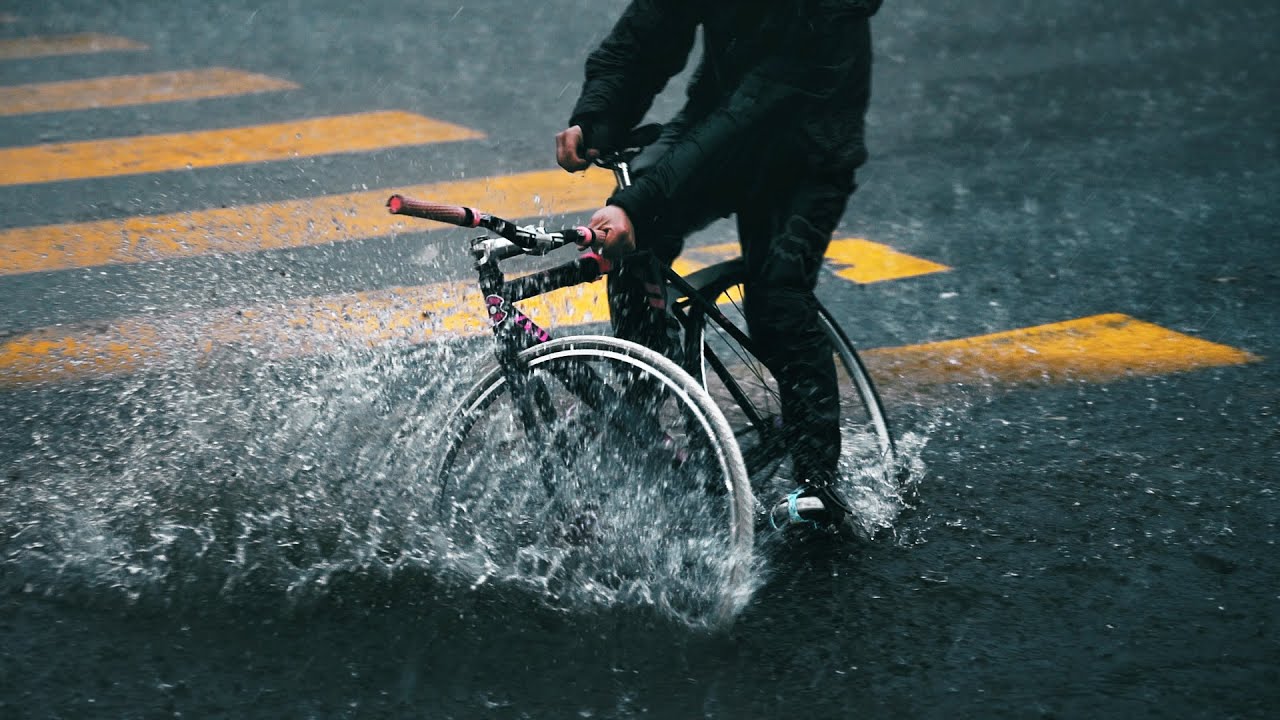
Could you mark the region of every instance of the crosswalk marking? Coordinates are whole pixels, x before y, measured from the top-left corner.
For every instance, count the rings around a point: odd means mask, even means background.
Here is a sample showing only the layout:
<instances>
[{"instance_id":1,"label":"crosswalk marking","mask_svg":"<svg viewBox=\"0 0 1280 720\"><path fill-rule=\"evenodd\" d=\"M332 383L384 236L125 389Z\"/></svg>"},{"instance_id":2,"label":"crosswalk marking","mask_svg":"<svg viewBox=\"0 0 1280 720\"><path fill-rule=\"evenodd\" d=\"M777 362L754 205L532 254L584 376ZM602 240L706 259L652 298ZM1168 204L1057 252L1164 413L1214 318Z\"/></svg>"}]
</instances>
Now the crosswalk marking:
<instances>
[{"instance_id":1,"label":"crosswalk marking","mask_svg":"<svg viewBox=\"0 0 1280 720\"><path fill-rule=\"evenodd\" d=\"M0 230L0 275L5 275L182 258L215 253L237 253L324 244L383 236L399 231L418 231L442 227L434 223L388 215L384 200L393 192L444 203L476 205L493 214L513 218L584 211L598 206L614 187L610 175L600 172L571 175L559 169L423 185L181 213Z\"/></svg>"},{"instance_id":2,"label":"crosswalk marking","mask_svg":"<svg viewBox=\"0 0 1280 720\"><path fill-rule=\"evenodd\" d=\"M832 240L826 252L827 263L835 275L844 279L861 284L868 284L948 271L949 267L895 250L889 246L859 238L842 238ZM720 259L736 256L739 252L739 245L735 242L691 248L687 252L693 255L710 255Z\"/></svg>"},{"instance_id":3,"label":"crosswalk marking","mask_svg":"<svg viewBox=\"0 0 1280 720\"><path fill-rule=\"evenodd\" d=\"M555 291L521 302L521 309L544 327L567 327L608 320L609 314L605 284L600 282ZM731 259L740 254L740 245L736 242L689 247L671 266L678 274L685 276L715 263ZM874 261L868 264L861 277L863 283L900 277L901 265L881 263L878 258L891 253L900 256L902 265L913 261L924 265L933 263L894 251L883 245L861 241L858 247L867 247ZM478 296L459 301L458 292L470 292L470 286L464 286L462 290L449 293L447 302L434 304L424 310L430 317L450 319L446 323L451 327L458 326L457 314L473 315L480 301ZM721 302L739 301L741 297L738 290L732 290ZM840 256L844 262L855 258L846 249ZM879 268L885 277L878 277L875 268ZM837 270L835 275L848 279ZM829 251L828 260L833 259Z\"/></svg>"},{"instance_id":4,"label":"crosswalk marking","mask_svg":"<svg viewBox=\"0 0 1280 720\"><path fill-rule=\"evenodd\" d=\"M1130 376L1157 375L1213 367L1244 364L1259 361L1260 357L1235 348L1182 334L1121 314L1103 314L1053 324L960 339L872 351L866 354L881 376L905 379L910 385L994 381L1005 383L1060 382L1069 380L1104 381Z\"/></svg>"},{"instance_id":5,"label":"crosswalk marking","mask_svg":"<svg viewBox=\"0 0 1280 720\"><path fill-rule=\"evenodd\" d=\"M414 342L424 342L438 335L473 335L487 328L485 317L479 311L483 303L472 280L425 287L418 290L400 289L385 297L365 293L357 298L336 301L347 313L356 312L360 319L347 328L330 328L335 335L353 331L357 337L376 338L378 344L389 339L383 333L388 328L398 336L405 327L426 326L415 331ZM556 290L521 302L520 309L544 327L570 327L609 321L609 312L605 283L598 282ZM672 264L675 272L686 276L709 265L736 257L741 250L735 242L691 247ZM314 322L314 315L303 321L298 314L275 315L278 322ZM406 311L401 303L407 292L418 302ZM376 330L369 318L379 318L387 327Z\"/></svg>"},{"instance_id":6,"label":"crosswalk marking","mask_svg":"<svg viewBox=\"0 0 1280 720\"><path fill-rule=\"evenodd\" d=\"M405 112L383 111L205 131L49 144L0 150L0 185L27 184L231 165L481 138L483 134L467 128Z\"/></svg>"},{"instance_id":7,"label":"crosswalk marking","mask_svg":"<svg viewBox=\"0 0 1280 720\"><path fill-rule=\"evenodd\" d=\"M277 359L335 351L345 346L376 346L399 342L417 345L441 334L472 335L483 331L483 316L464 307L479 308L473 283L457 282L296 300L274 306L238 310L227 309L157 318L126 317L97 328L68 332L56 326L5 339L0 345L0 385L15 386L108 377L161 367L184 358L200 359L220 348L242 346L261 350L265 359Z\"/></svg>"},{"instance_id":8,"label":"crosswalk marking","mask_svg":"<svg viewBox=\"0 0 1280 720\"><path fill-rule=\"evenodd\" d=\"M146 45L126 38L93 33L75 34L76 35L40 36L0 40L0 60L22 59L61 55L97 53L110 51L143 50L147 49Z\"/></svg>"},{"instance_id":9,"label":"crosswalk marking","mask_svg":"<svg viewBox=\"0 0 1280 720\"><path fill-rule=\"evenodd\" d=\"M218 347L242 345L259 349L269 357L282 358L336 351L345 346L379 346L395 343L419 344L440 338L474 336L486 331L487 323L476 281L468 280L302 299L276 305L244 309L227 308L199 313L182 313L167 317L125 317L91 329L68 332L57 326L11 337L0 343L0 386L24 385L117 375L165 365L180 358L204 355ZM520 303L521 309L541 322L562 327L609 320L603 281L587 285L566 288ZM697 265L681 263L676 269L686 272L696 269Z\"/></svg>"},{"instance_id":10,"label":"crosswalk marking","mask_svg":"<svg viewBox=\"0 0 1280 720\"><path fill-rule=\"evenodd\" d=\"M836 264L835 274L844 279L863 284L900 279L951 270L947 266L899 252L885 245L858 238L834 239L827 251L827 259Z\"/></svg>"},{"instance_id":11,"label":"crosswalk marking","mask_svg":"<svg viewBox=\"0 0 1280 720\"><path fill-rule=\"evenodd\" d=\"M374 347L395 344L417 344L449 337L475 336L487 330L480 296L473 280L295 300L274 306L244 309L231 308L159 318L124 318L94 329L71 331L55 326L0 341L0 385L12 386L85 379L163 367L175 361L197 359L221 348L245 346L271 359L333 352L344 347ZM1261 358L1245 351L1178 333L1122 314L1107 314L981 336L869 351L865 355L882 383L916 385L982 381L1008 383L1112 380L1129 376L1162 374L1254 362ZM608 314L600 282L561 290L521 304L523 309L541 323L562 328L585 322L606 322Z\"/></svg>"},{"instance_id":12,"label":"crosswalk marking","mask_svg":"<svg viewBox=\"0 0 1280 720\"><path fill-rule=\"evenodd\" d=\"M212 68L199 70L179 71L0 87L0 116L113 107L192 100L291 89L299 87L291 82L259 74L243 72L225 68Z\"/></svg>"}]
</instances>

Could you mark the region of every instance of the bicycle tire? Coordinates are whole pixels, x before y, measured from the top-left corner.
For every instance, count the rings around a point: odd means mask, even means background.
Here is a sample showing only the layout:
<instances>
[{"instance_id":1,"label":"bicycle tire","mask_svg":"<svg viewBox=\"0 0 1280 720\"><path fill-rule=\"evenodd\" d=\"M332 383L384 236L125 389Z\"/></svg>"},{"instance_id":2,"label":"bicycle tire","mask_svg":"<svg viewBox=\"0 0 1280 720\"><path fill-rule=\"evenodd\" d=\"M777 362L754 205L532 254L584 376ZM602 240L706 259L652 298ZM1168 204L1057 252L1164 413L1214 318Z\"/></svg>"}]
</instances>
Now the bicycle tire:
<instances>
[{"instance_id":1,"label":"bicycle tire","mask_svg":"<svg viewBox=\"0 0 1280 720\"><path fill-rule=\"evenodd\" d=\"M676 306L685 314L687 371L700 381L721 407L741 445L755 489L761 489L781 473L786 463L785 441L779 438L781 417L776 382L762 361L724 330L722 323L733 324L742 334L747 334L740 289L746 278L745 264L738 258L709 267L688 278L700 295L722 307L722 317L710 317L695 304L683 301ZM829 311L819 303L818 318L835 354L841 390L842 453L841 477L861 476L891 493L898 492L897 448L888 417L872 379L856 349ZM736 393L721 376L727 371L743 390Z\"/></svg>"},{"instance_id":2,"label":"bicycle tire","mask_svg":"<svg viewBox=\"0 0 1280 720\"><path fill-rule=\"evenodd\" d=\"M636 591L675 613L719 623L732 617L748 593L751 575L755 504L742 456L722 412L697 381L664 356L632 342L604 336L571 336L536 345L519 354L519 372L496 365L483 374L447 419L436 477L436 511L451 554L468 557L473 573L538 582L559 596L574 590L565 583L593 583L600 591L676 565L706 586L655 592L633 586L605 601ZM568 385L590 384L585 367L606 383L618 383L615 404L633 403L646 416L680 425L666 430L676 433L689 456L658 478L666 460L652 438L626 438L609 424L636 419L619 410L593 407L593 399L575 396ZM577 558L576 580L561 578L557 584L521 569L521 563L559 562L563 572L578 545L582 555L610 556L631 570L618 576L616 568L591 567L592 558ZM627 488L601 488L582 478L601 474L600 465L613 463L611 477L620 475L620 462L626 462L632 482L651 472L655 483L631 482ZM580 537L594 532L613 542L633 544L638 552L602 550ZM533 421L520 414L517 395L532 400ZM657 392L643 402L625 397L635 387ZM701 518L714 518L724 529L697 527ZM577 521L594 516L603 527L584 527ZM510 392L515 382L525 385L521 393ZM544 443L552 437L560 446L549 449ZM530 470L541 474L540 483L529 477ZM647 512L652 518L632 517Z\"/></svg>"}]
</instances>

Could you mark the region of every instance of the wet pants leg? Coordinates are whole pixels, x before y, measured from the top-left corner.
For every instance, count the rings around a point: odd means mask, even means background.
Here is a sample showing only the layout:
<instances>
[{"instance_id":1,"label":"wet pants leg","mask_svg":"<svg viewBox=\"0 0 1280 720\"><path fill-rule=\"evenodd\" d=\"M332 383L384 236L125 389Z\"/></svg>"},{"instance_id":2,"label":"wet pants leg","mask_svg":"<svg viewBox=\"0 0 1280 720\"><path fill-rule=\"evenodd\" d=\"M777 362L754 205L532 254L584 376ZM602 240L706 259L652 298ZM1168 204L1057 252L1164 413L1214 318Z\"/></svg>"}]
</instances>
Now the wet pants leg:
<instances>
[{"instance_id":1,"label":"wet pants leg","mask_svg":"<svg viewBox=\"0 0 1280 720\"><path fill-rule=\"evenodd\" d=\"M839 389L832 347L820 323L815 288L828 244L855 187L851 173L847 178L800 177L784 185L773 184L756 202L743 204L738 213L738 227L748 271L744 297L744 311L756 349L779 383L784 427L793 442L793 463L797 481L818 487L833 485L838 475L841 442Z\"/></svg>"},{"instance_id":2,"label":"wet pants leg","mask_svg":"<svg viewBox=\"0 0 1280 720\"><path fill-rule=\"evenodd\" d=\"M684 217L678 234L645 243L662 249L662 256L641 252L608 280L610 307L615 333L671 355L679 350L678 327L667 311L662 293L661 267L671 262L682 247L682 237L736 210L739 236L748 270L744 306L749 332L760 356L779 382L784 428L793 441L793 463L797 480L820 488L832 485L837 478L840 453L840 400L833 350L820 323L814 290L826 250L856 185L852 171L824 175L779 163L769 168L741 168L741 172L723 172L722 177L738 180L722 186L701 188L680 203L701 213L696 217ZM678 116L654 145L638 158L633 169L638 177L644 172L644 156L658 157L664 151L663 144L678 138L683 126Z\"/></svg>"}]
</instances>

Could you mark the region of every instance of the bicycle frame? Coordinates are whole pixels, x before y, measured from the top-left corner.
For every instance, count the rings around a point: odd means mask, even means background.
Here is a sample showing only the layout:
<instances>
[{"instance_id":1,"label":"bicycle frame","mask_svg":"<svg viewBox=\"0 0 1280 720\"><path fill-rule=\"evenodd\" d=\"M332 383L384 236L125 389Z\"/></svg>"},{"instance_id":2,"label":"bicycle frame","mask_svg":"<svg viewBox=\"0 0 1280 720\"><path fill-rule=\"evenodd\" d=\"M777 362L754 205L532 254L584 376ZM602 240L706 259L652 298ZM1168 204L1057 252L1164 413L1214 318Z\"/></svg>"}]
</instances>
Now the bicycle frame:
<instances>
[{"instance_id":1,"label":"bicycle frame","mask_svg":"<svg viewBox=\"0 0 1280 720\"><path fill-rule=\"evenodd\" d=\"M387 203L392 213L412 215L467 227L485 227L501 237L480 236L472 240L470 247L487 316L496 342L495 354L526 421L533 420L537 401L526 386L527 373L518 357L523 350L552 339L552 335L515 306L519 301L564 288L593 281L613 270L610 261L591 251L568 263L508 281L500 268L501 261L522 255L542 255L572 242L587 246L594 238L593 231L582 227L549 232L539 227L519 227L503 219L468 208L415 201L395 195ZM714 298L706 298L700 288L713 284L738 261L729 261L705 269L685 279L668 266L663 269L665 284L679 292L680 299L673 307L673 314L682 325L689 344L684 355L692 362L693 358L704 359L748 415L748 420L763 435L772 434L769 422L753 410L751 403L722 360L705 347L692 347L692 308L698 310L741 344L749 353L755 354L754 343L717 308ZM601 379L580 374L559 379L576 395L601 402L614 396ZM612 170L620 188L630 185L630 172L624 152L597 163Z\"/></svg>"}]
</instances>

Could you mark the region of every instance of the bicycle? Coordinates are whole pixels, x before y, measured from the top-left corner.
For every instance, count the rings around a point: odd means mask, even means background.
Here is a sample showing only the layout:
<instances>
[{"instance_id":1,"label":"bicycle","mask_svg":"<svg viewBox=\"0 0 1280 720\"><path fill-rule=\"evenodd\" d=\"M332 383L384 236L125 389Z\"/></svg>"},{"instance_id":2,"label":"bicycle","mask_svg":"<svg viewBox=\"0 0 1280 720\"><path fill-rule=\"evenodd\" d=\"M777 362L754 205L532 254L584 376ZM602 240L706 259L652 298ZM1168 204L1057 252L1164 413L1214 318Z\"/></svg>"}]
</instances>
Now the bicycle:
<instances>
[{"instance_id":1,"label":"bicycle","mask_svg":"<svg viewBox=\"0 0 1280 720\"><path fill-rule=\"evenodd\" d=\"M498 264L522 255L544 255L567 245L590 247L597 239L588 227L550 231L516 224L471 208L413 200L394 194L387 202L390 212L496 232L472 240L470 248L495 337L497 360L454 409L442 433L436 509L450 535L450 552L480 554L488 574L529 562L556 565L572 553L549 558L534 548L598 546L625 540L620 564L631 572L612 570L601 586L624 586L658 566L677 567L724 591L699 603L717 617L731 616L750 582L756 517L755 488L764 488L785 466L788 447L781 423L776 382L755 353L737 302L746 271L740 259L718 263L683 277L670 268L664 268L669 304L683 334L683 366L642 345L603 335L578 335L555 339L514 306L520 300L597 279L611 270L611 263L591 250L569 263L507 281ZM841 376L844 464L891 479L896 450L883 407L857 351L825 307L819 315L832 343ZM589 487L601 466L635 464L630 476L653 479L626 489ZM596 162L612 171L620 188L630 184L630 163L645 143L636 141ZM536 468L539 482L520 482L511 476ZM486 518L505 518L501 527L487 527ZM482 420L494 425L482 433L475 430ZM647 518L663 520L659 533ZM667 597L655 601L669 606L678 599Z\"/></svg>"}]
</instances>

